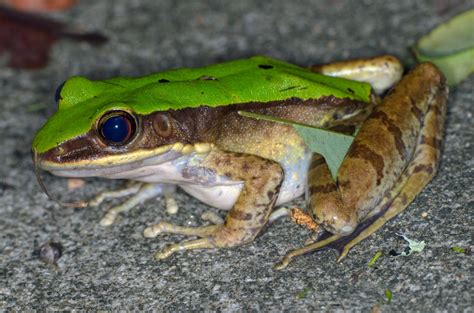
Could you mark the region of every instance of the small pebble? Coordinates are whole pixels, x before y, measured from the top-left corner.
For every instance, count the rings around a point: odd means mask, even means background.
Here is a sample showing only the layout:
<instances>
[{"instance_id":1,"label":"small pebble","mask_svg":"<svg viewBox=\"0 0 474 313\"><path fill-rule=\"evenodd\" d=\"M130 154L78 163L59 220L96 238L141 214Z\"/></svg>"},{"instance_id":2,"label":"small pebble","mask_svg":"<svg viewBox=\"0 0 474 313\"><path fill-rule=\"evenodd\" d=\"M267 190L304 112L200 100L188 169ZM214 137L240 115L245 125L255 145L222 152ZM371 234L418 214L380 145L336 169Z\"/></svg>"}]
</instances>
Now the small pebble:
<instances>
[{"instance_id":1,"label":"small pebble","mask_svg":"<svg viewBox=\"0 0 474 313\"><path fill-rule=\"evenodd\" d=\"M61 258L63 250L63 248L61 244L56 242L48 242L40 246L39 251L39 259L45 263L54 264Z\"/></svg>"}]
</instances>

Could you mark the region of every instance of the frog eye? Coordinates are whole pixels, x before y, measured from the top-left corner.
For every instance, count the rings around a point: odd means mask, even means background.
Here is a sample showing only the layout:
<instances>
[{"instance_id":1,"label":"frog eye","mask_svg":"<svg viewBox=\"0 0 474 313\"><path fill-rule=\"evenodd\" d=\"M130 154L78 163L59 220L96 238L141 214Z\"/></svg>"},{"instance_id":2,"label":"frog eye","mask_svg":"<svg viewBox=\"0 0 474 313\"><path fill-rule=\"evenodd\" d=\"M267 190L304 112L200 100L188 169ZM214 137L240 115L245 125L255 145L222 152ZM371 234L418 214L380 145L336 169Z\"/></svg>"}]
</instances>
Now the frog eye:
<instances>
[{"instance_id":1,"label":"frog eye","mask_svg":"<svg viewBox=\"0 0 474 313\"><path fill-rule=\"evenodd\" d=\"M61 94L62 89L65 83L64 81L62 84L61 84L56 88L55 95L54 99L56 104L58 104L61 99L62 99Z\"/></svg>"},{"instance_id":2,"label":"frog eye","mask_svg":"<svg viewBox=\"0 0 474 313\"><path fill-rule=\"evenodd\" d=\"M162 114L158 114L154 117L153 122L153 127L157 134L162 137L169 137L172 133L173 130L171 122L167 115Z\"/></svg>"},{"instance_id":3,"label":"frog eye","mask_svg":"<svg viewBox=\"0 0 474 313\"><path fill-rule=\"evenodd\" d=\"M109 143L117 145L121 145L126 143L132 138L135 133L136 128L136 124L135 120L132 115L124 111L114 111L104 115L99 123L99 132L102 137Z\"/></svg>"}]
</instances>

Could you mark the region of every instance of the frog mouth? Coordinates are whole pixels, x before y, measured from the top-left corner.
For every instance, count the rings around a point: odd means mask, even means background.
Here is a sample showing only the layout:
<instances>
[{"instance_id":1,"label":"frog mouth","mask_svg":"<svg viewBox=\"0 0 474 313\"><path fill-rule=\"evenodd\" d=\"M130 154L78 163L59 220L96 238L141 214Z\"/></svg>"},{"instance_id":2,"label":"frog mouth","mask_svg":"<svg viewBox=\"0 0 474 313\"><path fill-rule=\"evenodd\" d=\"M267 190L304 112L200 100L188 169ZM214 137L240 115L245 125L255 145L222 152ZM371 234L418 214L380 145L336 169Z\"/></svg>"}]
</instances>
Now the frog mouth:
<instances>
[{"instance_id":1,"label":"frog mouth","mask_svg":"<svg viewBox=\"0 0 474 313\"><path fill-rule=\"evenodd\" d=\"M44 183L41 174L41 170L47 171L54 175L64 177L102 177L114 179L124 178L141 180L148 175L147 168L153 168L155 172L158 166L164 173L166 177L168 171L173 168L172 162L184 156L188 156L192 154L205 154L211 151L214 145L206 143L197 143L193 145L178 143L158 147L154 149L140 150L127 153L109 156L95 160L79 160L75 162L69 162L63 163L55 162L56 158L52 160L45 154L38 154L35 148L32 149L32 155L36 178L43 192L52 200L65 207L85 207L89 204L84 201L69 203L62 202L51 195Z\"/></svg>"},{"instance_id":2,"label":"frog mouth","mask_svg":"<svg viewBox=\"0 0 474 313\"><path fill-rule=\"evenodd\" d=\"M36 156L35 167L49 172L56 176L71 177L97 177L120 178L115 176L133 169L140 168L145 168L148 166L154 166L170 162L184 156L194 153L202 154L207 153L212 149L213 145L206 143L185 144L177 142L173 144L165 145L151 149L142 149L124 153L112 154L93 159L80 159L64 161L58 153L50 152L43 154L37 154L33 148L33 160Z\"/></svg>"},{"instance_id":3,"label":"frog mouth","mask_svg":"<svg viewBox=\"0 0 474 313\"><path fill-rule=\"evenodd\" d=\"M90 162L81 161L75 162L71 162L64 164L57 163L44 158L45 154L38 155L36 149L32 148L32 155L36 178L43 192L47 195L49 199L57 203L61 206L66 207L83 208L90 204L86 201L64 202L53 196L46 187L41 175L41 170L45 170L56 176L69 177L94 177L99 176L112 178L115 175L122 175L127 176L127 172L136 168L145 167L149 164L161 164L177 158L182 155L180 146L175 145L164 146L138 155L123 155L109 156L106 160L102 159Z\"/></svg>"}]
</instances>

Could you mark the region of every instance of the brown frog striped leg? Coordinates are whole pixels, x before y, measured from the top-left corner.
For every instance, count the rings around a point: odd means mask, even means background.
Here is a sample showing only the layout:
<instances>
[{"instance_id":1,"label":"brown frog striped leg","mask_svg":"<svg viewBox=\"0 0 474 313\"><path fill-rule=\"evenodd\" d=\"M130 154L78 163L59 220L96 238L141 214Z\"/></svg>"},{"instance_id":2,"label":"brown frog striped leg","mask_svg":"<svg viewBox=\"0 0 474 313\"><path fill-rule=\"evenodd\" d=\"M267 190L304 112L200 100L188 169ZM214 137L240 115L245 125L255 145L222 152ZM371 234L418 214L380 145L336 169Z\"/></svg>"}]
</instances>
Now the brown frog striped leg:
<instances>
[{"instance_id":1,"label":"brown frog striped leg","mask_svg":"<svg viewBox=\"0 0 474 313\"><path fill-rule=\"evenodd\" d=\"M391 111L384 108L389 106L410 111L416 119L417 128L409 128L410 132L416 139L414 146L408 157L402 172L391 187L382 192L384 196L373 204L371 211L361 218L361 222L351 234L347 236L335 235L331 236L327 234L320 239L320 241L302 248L291 251L276 267L280 269L286 267L291 260L296 256L328 248L336 249L340 253L338 261L342 260L353 246L370 235L392 218L404 210L409 204L434 176L439 162L443 127L446 109L447 88L441 73L432 65L428 63L419 65L402 81L368 120L380 120L388 132L394 135L394 144L400 147L403 143L406 151L408 146L406 138L397 141L395 136L397 132L393 124L387 122L387 115ZM323 195L311 195L312 200L328 198L332 201L328 207L316 209L316 214L324 217L321 211L334 209L334 205L340 201L344 203L345 198L338 193L348 181L339 178L338 184L327 185L327 178L324 174L325 168L324 164L317 157L313 159L313 171L323 173L322 181L313 182L313 191L317 191ZM358 136L355 141L356 148L349 151L348 157L353 158L358 145L362 145ZM385 184L383 176L390 175L390 170L384 170L380 178L380 185ZM369 154L355 153L356 157L363 159ZM365 186L363 179L356 182ZM375 162L376 158L369 158L370 163ZM388 163L384 154L383 164ZM393 150L401 150L393 146ZM361 212L357 211L359 218Z\"/></svg>"},{"instance_id":2,"label":"brown frog striped leg","mask_svg":"<svg viewBox=\"0 0 474 313\"><path fill-rule=\"evenodd\" d=\"M236 202L227 215L224 224L201 227L181 227L166 223L161 223L147 228L144 233L145 237L154 237L160 233L170 233L199 236L203 238L170 245L155 254L155 259L163 259L178 251L193 249L237 246L251 241L255 238L267 222L278 195L283 179L283 168L276 162L252 155L221 151L215 148L201 165L216 173L216 175L227 177L234 181L243 181L243 188Z\"/></svg>"}]
</instances>

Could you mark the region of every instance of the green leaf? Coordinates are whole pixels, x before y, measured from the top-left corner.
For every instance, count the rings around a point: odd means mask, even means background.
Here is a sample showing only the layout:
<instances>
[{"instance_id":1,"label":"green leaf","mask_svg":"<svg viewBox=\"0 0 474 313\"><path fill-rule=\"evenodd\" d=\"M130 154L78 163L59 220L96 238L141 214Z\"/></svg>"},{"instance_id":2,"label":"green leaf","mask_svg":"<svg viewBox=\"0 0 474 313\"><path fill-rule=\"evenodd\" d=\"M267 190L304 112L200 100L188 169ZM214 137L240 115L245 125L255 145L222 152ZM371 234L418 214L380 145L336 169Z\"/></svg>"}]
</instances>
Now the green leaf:
<instances>
[{"instance_id":1,"label":"green leaf","mask_svg":"<svg viewBox=\"0 0 474 313\"><path fill-rule=\"evenodd\" d=\"M464 253L464 254L466 253L466 249L465 249L461 247L453 246L455 247L453 247L450 249L458 253Z\"/></svg>"},{"instance_id":2,"label":"green leaf","mask_svg":"<svg viewBox=\"0 0 474 313\"><path fill-rule=\"evenodd\" d=\"M392 299L392 295L393 295L391 290L387 289L385 290L386 302L387 304L391 304L390 303Z\"/></svg>"},{"instance_id":3,"label":"green leaf","mask_svg":"<svg viewBox=\"0 0 474 313\"><path fill-rule=\"evenodd\" d=\"M305 143L311 151L321 154L325 159L331 172L333 178L336 179L338 170L346 154L354 139L354 136L352 136L299 123L292 121L271 116L264 115L243 111L239 111L238 113L243 116L253 118L259 120L264 120L281 123L292 125L305 142Z\"/></svg>"},{"instance_id":4,"label":"green leaf","mask_svg":"<svg viewBox=\"0 0 474 313\"><path fill-rule=\"evenodd\" d=\"M437 65L445 75L450 86L455 85L474 72L474 8L457 16L433 29L430 33L422 37L412 49L418 61L430 61Z\"/></svg>"},{"instance_id":5,"label":"green leaf","mask_svg":"<svg viewBox=\"0 0 474 313\"><path fill-rule=\"evenodd\" d=\"M372 258L369 262L368 265L369 268L374 265L377 260L383 255L382 251L378 251Z\"/></svg>"},{"instance_id":6,"label":"green leaf","mask_svg":"<svg viewBox=\"0 0 474 313\"><path fill-rule=\"evenodd\" d=\"M302 299L306 298L306 297L310 291L311 289L308 287L307 287L303 289L296 294L297 299Z\"/></svg>"}]
</instances>

